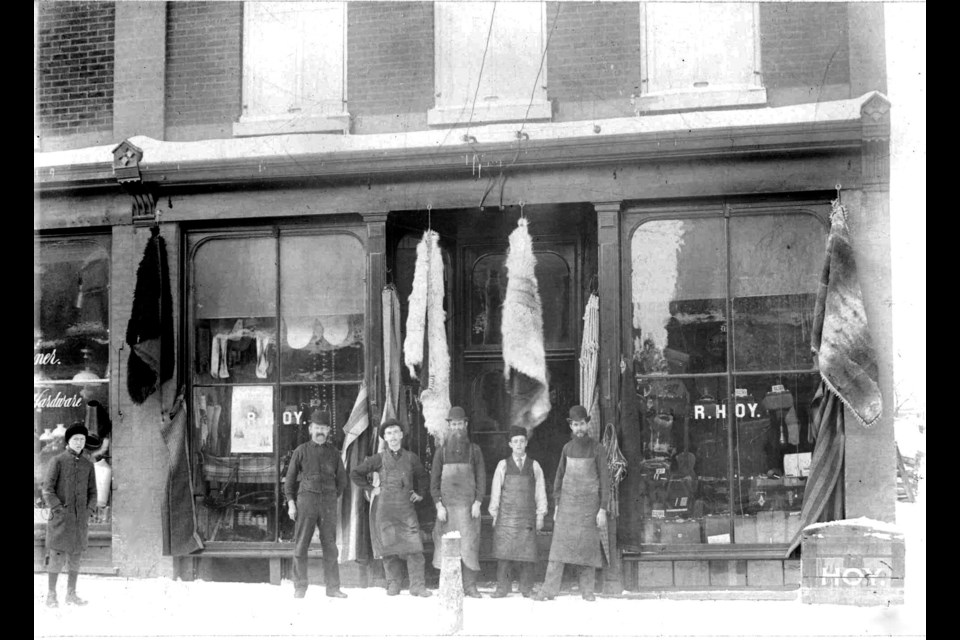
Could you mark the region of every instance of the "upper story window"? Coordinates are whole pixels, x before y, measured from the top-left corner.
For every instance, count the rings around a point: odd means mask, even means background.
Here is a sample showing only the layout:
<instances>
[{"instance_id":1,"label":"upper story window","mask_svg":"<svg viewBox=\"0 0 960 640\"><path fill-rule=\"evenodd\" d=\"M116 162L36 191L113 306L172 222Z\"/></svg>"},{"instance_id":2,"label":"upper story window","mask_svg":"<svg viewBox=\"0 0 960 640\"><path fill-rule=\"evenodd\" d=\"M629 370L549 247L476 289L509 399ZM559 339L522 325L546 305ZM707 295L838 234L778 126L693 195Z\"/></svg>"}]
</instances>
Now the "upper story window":
<instances>
[{"instance_id":1,"label":"upper story window","mask_svg":"<svg viewBox=\"0 0 960 640\"><path fill-rule=\"evenodd\" d=\"M546 92L546 66L541 69L545 40L545 2L435 2L435 107L428 112L428 124L435 125L475 122L550 119L551 111Z\"/></svg>"},{"instance_id":2,"label":"upper story window","mask_svg":"<svg viewBox=\"0 0 960 640\"><path fill-rule=\"evenodd\" d=\"M234 134L239 136L310 132L345 132L349 127L349 115L346 111L346 2L244 2L243 49L242 115L234 127Z\"/></svg>"},{"instance_id":3,"label":"upper story window","mask_svg":"<svg viewBox=\"0 0 960 640\"><path fill-rule=\"evenodd\" d=\"M681 3L643 2L640 9L641 49L641 94L637 105L639 111L652 111L766 104L766 93L762 86L760 62L759 7L758 3Z\"/></svg>"}]
</instances>

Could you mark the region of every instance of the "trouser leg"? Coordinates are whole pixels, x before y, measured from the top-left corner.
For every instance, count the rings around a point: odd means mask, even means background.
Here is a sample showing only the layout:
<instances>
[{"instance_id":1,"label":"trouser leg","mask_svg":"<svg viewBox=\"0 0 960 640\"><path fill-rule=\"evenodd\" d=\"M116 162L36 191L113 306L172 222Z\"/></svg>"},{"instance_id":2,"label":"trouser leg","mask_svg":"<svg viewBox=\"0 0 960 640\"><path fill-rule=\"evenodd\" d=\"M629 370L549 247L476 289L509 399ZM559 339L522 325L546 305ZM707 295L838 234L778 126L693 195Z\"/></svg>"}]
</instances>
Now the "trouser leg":
<instances>
[{"instance_id":1,"label":"trouser leg","mask_svg":"<svg viewBox=\"0 0 960 640\"><path fill-rule=\"evenodd\" d=\"M596 570L593 566L579 566L579 579L580 591L582 595L593 595L595 586Z\"/></svg>"},{"instance_id":2,"label":"trouser leg","mask_svg":"<svg viewBox=\"0 0 960 640\"><path fill-rule=\"evenodd\" d=\"M402 573L403 559L399 556L395 555L391 555L383 558L386 580L388 589L392 586L399 590L402 580Z\"/></svg>"},{"instance_id":3,"label":"trouser leg","mask_svg":"<svg viewBox=\"0 0 960 640\"><path fill-rule=\"evenodd\" d=\"M318 498L306 494L297 498L297 516L295 521L294 532L293 574L295 587L305 589L308 584L308 566L307 553L319 516Z\"/></svg>"},{"instance_id":4,"label":"trouser leg","mask_svg":"<svg viewBox=\"0 0 960 640\"><path fill-rule=\"evenodd\" d=\"M512 588L512 582L510 568L511 562L506 560L499 560L497 564L497 591L503 593L510 593Z\"/></svg>"},{"instance_id":5,"label":"trouser leg","mask_svg":"<svg viewBox=\"0 0 960 640\"><path fill-rule=\"evenodd\" d=\"M338 550L336 545L337 517L337 503L335 497L325 497L321 500L320 519L320 530L321 546L323 554L324 582L327 591L339 589L340 583L338 557Z\"/></svg>"},{"instance_id":6,"label":"trouser leg","mask_svg":"<svg viewBox=\"0 0 960 640\"><path fill-rule=\"evenodd\" d=\"M70 594L76 594L76 589L78 577L78 572L72 571L68 572L67 593Z\"/></svg>"},{"instance_id":7,"label":"trouser leg","mask_svg":"<svg viewBox=\"0 0 960 640\"><path fill-rule=\"evenodd\" d=\"M48 592L55 593L59 574L58 572L54 572L50 571L52 572L48 572Z\"/></svg>"},{"instance_id":8,"label":"trouser leg","mask_svg":"<svg viewBox=\"0 0 960 640\"><path fill-rule=\"evenodd\" d=\"M534 563L532 562L520 562L520 577L519 584L521 594L528 594L532 591Z\"/></svg>"},{"instance_id":9,"label":"trouser leg","mask_svg":"<svg viewBox=\"0 0 960 640\"><path fill-rule=\"evenodd\" d=\"M563 575L564 563L556 561L549 561L547 566L546 575L541 590L542 594L549 597L554 597L559 594Z\"/></svg>"},{"instance_id":10,"label":"trouser leg","mask_svg":"<svg viewBox=\"0 0 960 640\"><path fill-rule=\"evenodd\" d=\"M479 572L468 568L465 564L461 563L463 587L465 591L468 590L476 589L477 577Z\"/></svg>"},{"instance_id":11,"label":"trouser leg","mask_svg":"<svg viewBox=\"0 0 960 640\"><path fill-rule=\"evenodd\" d=\"M422 552L409 553L405 556L410 585L410 593L417 593L425 589L425 575L424 571L425 563L424 557Z\"/></svg>"}]
</instances>

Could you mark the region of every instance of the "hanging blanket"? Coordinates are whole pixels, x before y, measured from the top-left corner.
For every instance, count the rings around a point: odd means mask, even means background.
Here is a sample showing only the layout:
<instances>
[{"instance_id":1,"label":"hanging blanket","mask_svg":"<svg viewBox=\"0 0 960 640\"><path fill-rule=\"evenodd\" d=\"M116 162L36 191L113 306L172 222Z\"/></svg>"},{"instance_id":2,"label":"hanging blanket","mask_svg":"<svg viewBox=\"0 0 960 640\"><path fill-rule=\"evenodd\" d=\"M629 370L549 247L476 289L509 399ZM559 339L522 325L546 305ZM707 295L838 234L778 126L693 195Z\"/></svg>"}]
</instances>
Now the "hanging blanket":
<instances>
[{"instance_id":1,"label":"hanging blanket","mask_svg":"<svg viewBox=\"0 0 960 640\"><path fill-rule=\"evenodd\" d=\"M551 408L544 349L542 309L535 272L536 260L532 248L532 240L528 232L526 218L521 218L516 229L509 235L509 249L506 261L508 280L503 310L501 330L503 343L504 374L511 387L511 426L522 426L529 432L546 418Z\"/></svg>"},{"instance_id":2,"label":"hanging blanket","mask_svg":"<svg viewBox=\"0 0 960 640\"><path fill-rule=\"evenodd\" d=\"M197 519L193 494L194 494L187 447L188 415L187 405L182 394L177 399L169 417L164 416L161 421L161 435L168 450L169 460L167 478L162 507L162 538L163 554L177 556L189 554L204 547L203 543L197 532Z\"/></svg>"},{"instance_id":3,"label":"hanging blanket","mask_svg":"<svg viewBox=\"0 0 960 640\"><path fill-rule=\"evenodd\" d=\"M443 308L444 290L444 269L438 233L427 230L418 244L413 286L408 302L407 335L403 345L405 362L413 378L417 378L417 367L423 366L423 352L425 329L428 353L426 387L422 387L420 398L423 408L424 423L429 434L440 440L444 437L446 429L446 418L450 408L449 389L450 362L446 340L445 313Z\"/></svg>"},{"instance_id":4,"label":"hanging blanket","mask_svg":"<svg viewBox=\"0 0 960 640\"><path fill-rule=\"evenodd\" d=\"M881 395L878 383L878 365L869 330L844 208L835 201L825 261L819 285L812 329L811 348L816 355L821 376L828 386L865 426L871 426L879 419L882 409Z\"/></svg>"},{"instance_id":5,"label":"hanging blanket","mask_svg":"<svg viewBox=\"0 0 960 640\"><path fill-rule=\"evenodd\" d=\"M366 527L367 518L364 512L363 490L349 482L341 498L339 513L339 525L337 531L340 562L354 561L369 558L364 541L368 539ZM368 397L366 384L361 384L357 397L350 415L343 428L345 436L341 456L347 474L364 459L365 446L362 437L369 432L369 416L367 404Z\"/></svg>"},{"instance_id":6,"label":"hanging blanket","mask_svg":"<svg viewBox=\"0 0 960 640\"><path fill-rule=\"evenodd\" d=\"M166 381L172 377L174 366L174 340L171 290L165 242L155 226L145 248L143 259L138 266L131 313L126 332L126 342L131 348L128 361L127 382L128 393L135 404L140 405Z\"/></svg>"}]
</instances>

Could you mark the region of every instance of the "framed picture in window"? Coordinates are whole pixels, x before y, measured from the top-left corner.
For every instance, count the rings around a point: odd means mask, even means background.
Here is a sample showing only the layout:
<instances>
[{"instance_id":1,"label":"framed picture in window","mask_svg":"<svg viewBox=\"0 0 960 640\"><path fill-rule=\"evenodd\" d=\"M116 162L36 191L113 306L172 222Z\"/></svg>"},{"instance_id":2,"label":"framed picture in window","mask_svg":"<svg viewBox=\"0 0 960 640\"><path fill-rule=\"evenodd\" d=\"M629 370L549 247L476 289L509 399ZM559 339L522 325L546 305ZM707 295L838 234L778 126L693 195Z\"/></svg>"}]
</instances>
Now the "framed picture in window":
<instances>
[{"instance_id":1,"label":"framed picture in window","mask_svg":"<svg viewBox=\"0 0 960 640\"><path fill-rule=\"evenodd\" d=\"M273 390L271 386L238 386L233 389L231 407L231 453L273 453L273 428L274 424L273 407Z\"/></svg>"}]
</instances>

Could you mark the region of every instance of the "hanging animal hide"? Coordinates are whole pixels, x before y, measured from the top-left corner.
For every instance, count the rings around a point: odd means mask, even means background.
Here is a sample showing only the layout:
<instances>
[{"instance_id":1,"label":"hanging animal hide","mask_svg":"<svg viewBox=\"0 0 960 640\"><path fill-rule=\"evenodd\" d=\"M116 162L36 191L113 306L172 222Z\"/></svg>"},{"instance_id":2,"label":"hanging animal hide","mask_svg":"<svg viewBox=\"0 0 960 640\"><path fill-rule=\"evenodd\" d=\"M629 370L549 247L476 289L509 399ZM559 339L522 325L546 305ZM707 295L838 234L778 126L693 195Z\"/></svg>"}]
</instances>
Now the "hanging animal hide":
<instances>
[{"instance_id":1,"label":"hanging animal hide","mask_svg":"<svg viewBox=\"0 0 960 640\"><path fill-rule=\"evenodd\" d=\"M509 249L506 261L508 280L503 310L501 330L503 342L504 374L511 388L511 426L524 426L529 432L546 418L551 408L544 349L542 307L535 275L536 260L532 248L532 240L528 232L526 219L521 218L516 229L509 235Z\"/></svg>"},{"instance_id":2,"label":"hanging animal hide","mask_svg":"<svg viewBox=\"0 0 960 640\"><path fill-rule=\"evenodd\" d=\"M429 434L439 439L443 438L447 426L446 418L450 408L449 387L450 363L445 325L445 312L443 308L444 290L444 269L438 234L432 231L426 231L417 248L413 286L408 302L407 334L404 344L404 361L414 379L418 377L416 367L423 365L423 345L425 329L427 340L427 383L420 394L425 426Z\"/></svg>"},{"instance_id":3,"label":"hanging animal hide","mask_svg":"<svg viewBox=\"0 0 960 640\"><path fill-rule=\"evenodd\" d=\"M126 342L131 348L128 361L127 382L128 393L135 404L140 405L166 381L172 377L174 366L174 342L171 289L165 242L155 226L151 231L142 259L138 267L132 305L132 309L126 332Z\"/></svg>"}]
</instances>

